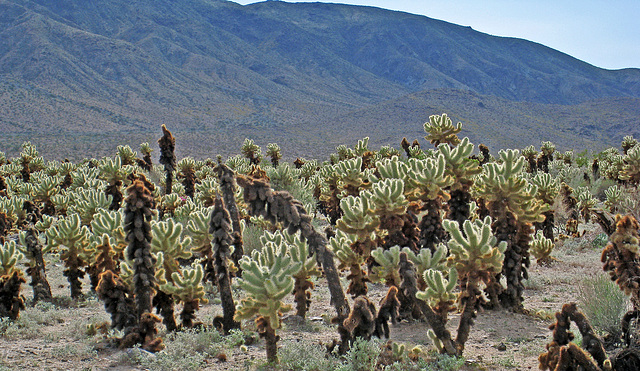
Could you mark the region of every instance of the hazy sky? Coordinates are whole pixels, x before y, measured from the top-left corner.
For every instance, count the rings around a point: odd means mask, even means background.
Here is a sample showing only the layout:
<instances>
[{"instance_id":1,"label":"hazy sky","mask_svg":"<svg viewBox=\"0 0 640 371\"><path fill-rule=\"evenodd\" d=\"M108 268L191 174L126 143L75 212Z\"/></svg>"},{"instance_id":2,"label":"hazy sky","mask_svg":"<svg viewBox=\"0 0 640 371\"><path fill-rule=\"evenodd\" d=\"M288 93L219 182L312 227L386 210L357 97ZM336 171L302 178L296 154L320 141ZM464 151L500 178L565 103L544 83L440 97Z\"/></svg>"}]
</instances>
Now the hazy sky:
<instances>
[{"instance_id":1,"label":"hazy sky","mask_svg":"<svg viewBox=\"0 0 640 371\"><path fill-rule=\"evenodd\" d=\"M354 0L322 1L359 5L366 5L418 14L465 26L469 26L478 31L499 36L517 37L540 43L602 68L615 69L631 67L640 68L640 0ZM234 1L241 4L250 4L258 1ZM316 2L303 0L290 2Z\"/></svg>"}]
</instances>

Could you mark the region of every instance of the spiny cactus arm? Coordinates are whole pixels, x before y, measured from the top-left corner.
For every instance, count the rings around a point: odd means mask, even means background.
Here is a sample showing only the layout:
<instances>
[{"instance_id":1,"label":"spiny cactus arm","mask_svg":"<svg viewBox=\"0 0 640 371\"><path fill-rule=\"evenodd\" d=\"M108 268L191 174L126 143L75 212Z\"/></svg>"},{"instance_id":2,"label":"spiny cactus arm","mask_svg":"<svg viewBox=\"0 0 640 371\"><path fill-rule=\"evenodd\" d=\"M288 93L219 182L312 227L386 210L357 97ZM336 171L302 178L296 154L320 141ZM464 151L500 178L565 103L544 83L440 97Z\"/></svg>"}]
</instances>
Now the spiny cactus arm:
<instances>
[{"instance_id":1,"label":"spiny cactus arm","mask_svg":"<svg viewBox=\"0 0 640 371\"><path fill-rule=\"evenodd\" d=\"M98 212L94 216L90 224L92 232L95 236L100 237L104 234L108 235L116 241L112 244L113 248L120 254L123 252L127 245L126 236L124 231L123 218L122 212L102 209L99 209Z\"/></svg>"},{"instance_id":2,"label":"spiny cactus arm","mask_svg":"<svg viewBox=\"0 0 640 371\"><path fill-rule=\"evenodd\" d=\"M408 173L408 179L405 194L408 194L408 198L413 201L418 200L426 201L427 200L433 200L440 197L445 201L449 201L450 195L444 190L454 184L455 179L449 174L445 174L446 166L445 157L440 152L436 159L429 158L424 160L419 160L413 158L409 160L410 171Z\"/></svg>"},{"instance_id":3,"label":"spiny cactus arm","mask_svg":"<svg viewBox=\"0 0 640 371\"><path fill-rule=\"evenodd\" d=\"M620 174L620 179L628 181L634 184L640 183L640 146L636 145L628 151L626 155L623 157L624 165Z\"/></svg>"},{"instance_id":4,"label":"spiny cactus arm","mask_svg":"<svg viewBox=\"0 0 640 371\"><path fill-rule=\"evenodd\" d=\"M538 265L547 264L555 259L551 256L554 246L554 242L550 239L544 237L542 231L537 231L535 238L531 241L530 248L530 253L536 258Z\"/></svg>"},{"instance_id":5,"label":"spiny cactus arm","mask_svg":"<svg viewBox=\"0 0 640 371\"><path fill-rule=\"evenodd\" d=\"M427 284L427 289L423 291L419 291L416 295L417 298L426 302L432 307L436 307L445 305L448 307L452 306L456 297L453 291L457 283L458 278L458 274L455 268L451 268L448 274L448 278L445 278L441 272L436 270L430 269L424 272L424 279Z\"/></svg>"},{"instance_id":6,"label":"spiny cactus arm","mask_svg":"<svg viewBox=\"0 0 640 371\"><path fill-rule=\"evenodd\" d=\"M371 174L370 177L371 182L376 182L386 178L401 179L405 180L408 178L408 174L410 170L408 165L397 156L394 156L390 158L385 158L381 160L376 162L376 166L377 172L380 176L379 178L376 174Z\"/></svg>"},{"instance_id":7,"label":"spiny cactus arm","mask_svg":"<svg viewBox=\"0 0 640 371\"><path fill-rule=\"evenodd\" d=\"M444 113L441 115L433 115L429 117L429 121L424 124L424 130L428 135L424 137L427 140L436 146L436 147L442 143L450 144L454 146L459 144L460 140L456 135L461 132L463 124L459 123L454 127L451 119Z\"/></svg>"},{"instance_id":8,"label":"spiny cactus arm","mask_svg":"<svg viewBox=\"0 0 640 371\"><path fill-rule=\"evenodd\" d=\"M164 256L164 261L163 265L165 272L166 279L170 281L173 273L181 271L177 259L188 259L193 255L189 249L191 245L191 237L181 238L183 227L181 223L174 222L173 219L169 219L165 222L151 222L151 251L155 253L163 252Z\"/></svg>"},{"instance_id":9,"label":"spiny cactus arm","mask_svg":"<svg viewBox=\"0 0 640 371\"><path fill-rule=\"evenodd\" d=\"M355 234L359 240L364 240L371 237L380 223L379 219L370 215L370 211L371 207L370 202L370 198L362 197L347 196L340 201L340 206L343 212L343 216L336 221L336 227L343 232L350 234Z\"/></svg>"},{"instance_id":10,"label":"spiny cactus arm","mask_svg":"<svg viewBox=\"0 0 640 371\"><path fill-rule=\"evenodd\" d=\"M386 250L380 247L372 251L371 255L380 266L374 267L371 277L374 281L379 281L384 278L387 286L394 286L399 287L401 280L398 271L400 249L399 246L394 246Z\"/></svg>"},{"instance_id":11,"label":"spiny cactus arm","mask_svg":"<svg viewBox=\"0 0 640 371\"><path fill-rule=\"evenodd\" d=\"M401 215L405 213L408 203L404 196L404 182L399 179L384 179L379 182L373 184L370 190L363 192L363 197L369 198L368 202L370 206L370 212L375 215L384 216Z\"/></svg>"},{"instance_id":12,"label":"spiny cactus arm","mask_svg":"<svg viewBox=\"0 0 640 371\"><path fill-rule=\"evenodd\" d=\"M15 266L24 256L20 251L15 241L9 240L3 243L0 247L0 276L10 276L17 272L21 275L22 273L20 269Z\"/></svg>"},{"instance_id":13,"label":"spiny cactus arm","mask_svg":"<svg viewBox=\"0 0 640 371\"><path fill-rule=\"evenodd\" d=\"M168 283L160 286L160 289L165 292L174 296L180 302L185 303L197 300L202 303L207 303L208 301L205 297L206 292L202 282L204 276L204 272L202 266L196 263L190 268L181 269L181 272L172 272L172 283Z\"/></svg>"}]
</instances>

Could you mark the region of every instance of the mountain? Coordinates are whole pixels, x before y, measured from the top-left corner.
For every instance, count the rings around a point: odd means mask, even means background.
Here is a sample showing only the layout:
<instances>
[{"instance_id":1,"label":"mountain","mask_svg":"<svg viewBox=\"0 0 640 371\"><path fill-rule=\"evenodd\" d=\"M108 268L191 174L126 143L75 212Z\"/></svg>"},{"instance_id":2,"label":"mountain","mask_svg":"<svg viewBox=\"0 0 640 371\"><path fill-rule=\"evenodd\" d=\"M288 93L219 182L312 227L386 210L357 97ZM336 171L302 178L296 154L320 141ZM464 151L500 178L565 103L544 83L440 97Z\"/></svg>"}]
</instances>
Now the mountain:
<instances>
[{"instance_id":1,"label":"mountain","mask_svg":"<svg viewBox=\"0 0 640 371\"><path fill-rule=\"evenodd\" d=\"M251 137L264 146L268 142L280 142L286 156L324 156L340 143L349 144L366 135L374 145L391 144L397 147L401 138L423 136L422 124L430 115L445 112L464 123L465 133L476 143L484 142L495 148L518 147L550 139L560 147L585 146L596 149L618 144L623 135L640 134L640 69L603 70L545 46L520 39L497 37L427 17L369 7L316 3L290 3L271 1L244 6L224 0L104 0L100 1L0 0L0 126L8 155L16 153L22 140L33 140L45 154L74 157L110 154L118 143L136 146L142 141L155 141L160 135L159 126L164 123L177 135L180 154L201 157L238 153L243 137Z\"/></svg>"}]
</instances>

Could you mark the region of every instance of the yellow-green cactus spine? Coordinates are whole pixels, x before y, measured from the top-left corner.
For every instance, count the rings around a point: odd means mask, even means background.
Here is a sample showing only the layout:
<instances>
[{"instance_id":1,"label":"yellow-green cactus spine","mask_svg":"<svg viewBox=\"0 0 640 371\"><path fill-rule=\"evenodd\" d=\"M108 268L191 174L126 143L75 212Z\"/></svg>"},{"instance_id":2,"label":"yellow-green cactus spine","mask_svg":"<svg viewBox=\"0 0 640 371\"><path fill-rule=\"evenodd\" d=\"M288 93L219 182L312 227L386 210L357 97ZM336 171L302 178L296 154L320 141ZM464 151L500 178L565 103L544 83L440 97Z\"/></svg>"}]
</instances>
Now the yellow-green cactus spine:
<instances>
[{"instance_id":1,"label":"yellow-green cactus spine","mask_svg":"<svg viewBox=\"0 0 640 371\"><path fill-rule=\"evenodd\" d=\"M400 261L399 254L400 254L400 250L399 246L394 246L386 250L382 248L378 248L372 251L371 255L379 265L373 268L371 277L374 281L378 282L384 279L387 286L394 286L399 287L400 283L400 277L398 271L398 265Z\"/></svg>"},{"instance_id":2,"label":"yellow-green cactus spine","mask_svg":"<svg viewBox=\"0 0 640 371\"><path fill-rule=\"evenodd\" d=\"M637 145L632 148L624 155L623 159L624 165L621 172L619 176L621 180L626 181L637 186L640 182L640 146Z\"/></svg>"},{"instance_id":3,"label":"yellow-green cactus spine","mask_svg":"<svg viewBox=\"0 0 640 371\"><path fill-rule=\"evenodd\" d=\"M314 255L309 255L309 248L306 242L296 235L291 235L284 231L280 232L283 236L285 241L288 245L288 253L291 257L293 263L300 263L300 268L293 276L295 280L293 293L296 304L296 315L304 318L311 303L310 299L311 294L308 290L313 289L314 285L310 278L313 276L320 277L321 273Z\"/></svg>"},{"instance_id":4,"label":"yellow-green cactus spine","mask_svg":"<svg viewBox=\"0 0 640 371\"><path fill-rule=\"evenodd\" d=\"M350 269L350 274L346 277L351 281L346 292L354 297L367 294L368 290L366 283L370 281L363 269L363 265L367 258L352 248L358 241L357 236L345 233L338 229L335 236L329 239L330 248L339 262L338 270Z\"/></svg>"},{"instance_id":5,"label":"yellow-green cactus spine","mask_svg":"<svg viewBox=\"0 0 640 371\"><path fill-rule=\"evenodd\" d=\"M241 150L242 154L249 160L252 165L258 165L262 161L262 157L261 148L257 145L255 143L252 139L245 138Z\"/></svg>"},{"instance_id":6,"label":"yellow-green cactus spine","mask_svg":"<svg viewBox=\"0 0 640 371\"><path fill-rule=\"evenodd\" d=\"M204 272L200 264L194 263L191 268L182 269L180 272L173 272L171 277L172 281L160 286L160 290L176 298L178 302L183 303L183 309L180 315L183 328L192 328L194 325L195 313L199 308L200 303L206 304L208 301L205 297L205 289L202 283Z\"/></svg>"},{"instance_id":7,"label":"yellow-green cactus spine","mask_svg":"<svg viewBox=\"0 0 640 371\"><path fill-rule=\"evenodd\" d=\"M7 241L0 244L0 291L2 294L0 297L0 318L8 317L13 320L18 319L20 310L24 309L24 298L20 294L20 288L21 284L26 282L21 270L15 266L24 256L20 253L14 241Z\"/></svg>"},{"instance_id":8,"label":"yellow-green cactus spine","mask_svg":"<svg viewBox=\"0 0 640 371\"><path fill-rule=\"evenodd\" d=\"M417 279L417 288L421 290L426 290L426 283L424 280L423 275L425 271L431 269L441 271L446 271L445 267L448 250L444 244L440 244L433 252L428 249L421 249L418 254L415 253L407 247L402 248L402 252L406 253L408 258L414 265L416 269Z\"/></svg>"},{"instance_id":9,"label":"yellow-green cactus spine","mask_svg":"<svg viewBox=\"0 0 640 371\"><path fill-rule=\"evenodd\" d=\"M279 146L275 143L268 143L267 148L266 155L270 157L271 161L272 164L274 168L278 168L279 162L282 157L281 151Z\"/></svg>"},{"instance_id":10,"label":"yellow-green cactus spine","mask_svg":"<svg viewBox=\"0 0 640 371\"><path fill-rule=\"evenodd\" d=\"M81 220L78 214L74 214L64 219L61 219L52 227L45 232L49 249L60 251L60 260L63 261L66 268L63 274L66 276L70 284L72 298L78 298L82 296L82 284L80 279L84 277L85 273L82 268L87 264L90 252L88 248L91 242L91 233L87 227L81 224Z\"/></svg>"},{"instance_id":11,"label":"yellow-green cactus spine","mask_svg":"<svg viewBox=\"0 0 640 371\"><path fill-rule=\"evenodd\" d=\"M295 281L292 275L300 269L301 263L294 263L289 255L273 242L269 242L263 246L262 252L254 250L251 258L244 256L240 262L243 273L242 278L237 280L240 286L248 296L242 300L237 309L235 316L235 320L246 320L258 315L256 322L260 336L265 338L266 344L267 358L269 362L277 362L277 338L275 330L281 327L280 315L291 309L291 305L284 304L283 299L293 290Z\"/></svg>"},{"instance_id":12,"label":"yellow-green cactus spine","mask_svg":"<svg viewBox=\"0 0 640 371\"><path fill-rule=\"evenodd\" d=\"M86 189L76 193L73 199L73 204L70 208L72 212L76 213L81 217L82 225L89 226L95 214L101 209L107 209L111 203L112 198L104 193L93 189Z\"/></svg>"},{"instance_id":13,"label":"yellow-green cactus spine","mask_svg":"<svg viewBox=\"0 0 640 371\"><path fill-rule=\"evenodd\" d=\"M437 147L440 143L445 143L449 145L455 146L459 144L460 140L457 135L462 129L462 124L460 123L454 126L451 119L444 113L441 115L433 115L429 117L429 121L424 124L424 131L428 134L424 138Z\"/></svg>"},{"instance_id":14,"label":"yellow-green cactus spine","mask_svg":"<svg viewBox=\"0 0 640 371\"><path fill-rule=\"evenodd\" d=\"M543 235L542 231L538 231L535 236L530 245L530 251L532 255L536 258L537 264L541 265L545 265L551 263L556 259L551 256L555 243L554 245L553 240L547 238Z\"/></svg>"},{"instance_id":15,"label":"yellow-green cactus spine","mask_svg":"<svg viewBox=\"0 0 640 371\"><path fill-rule=\"evenodd\" d=\"M444 275L441 271L430 269L424 272L423 278L426 283L426 289L417 293L415 297L425 302L441 317L444 323L447 323L448 313L454 309L455 300L457 296L454 291L458 281L458 275L455 268L450 268L446 279Z\"/></svg>"},{"instance_id":16,"label":"yellow-green cactus spine","mask_svg":"<svg viewBox=\"0 0 640 371\"><path fill-rule=\"evenodd\" d=\"M113 159L108 157L102 160L99 165L100 173L100 178L106 181L107 185L104 190L106 196L111 196L111 204L109 207L110 210L119 210L123 199L121 188L128 175L130 175L133 171L133 167L129 165L125 165L125 163L121 156L117 156Z\"/></svg>"},{"instance_id":17,"label":"yellow-green cactus spine","mask_svg":"<svg viewBox=\"0 0 640 371\"><path fill-rule=\"evenodd\" d=\"M107 235L113 239L112 247L117 252L119 257L122 257L124 250L127 246L126 236L124 230L123 217L123 213L119 211L111 211L103 209L99 209L90 223L92 232L99 241L105 233Z\"/></svg>"}]
</instances>

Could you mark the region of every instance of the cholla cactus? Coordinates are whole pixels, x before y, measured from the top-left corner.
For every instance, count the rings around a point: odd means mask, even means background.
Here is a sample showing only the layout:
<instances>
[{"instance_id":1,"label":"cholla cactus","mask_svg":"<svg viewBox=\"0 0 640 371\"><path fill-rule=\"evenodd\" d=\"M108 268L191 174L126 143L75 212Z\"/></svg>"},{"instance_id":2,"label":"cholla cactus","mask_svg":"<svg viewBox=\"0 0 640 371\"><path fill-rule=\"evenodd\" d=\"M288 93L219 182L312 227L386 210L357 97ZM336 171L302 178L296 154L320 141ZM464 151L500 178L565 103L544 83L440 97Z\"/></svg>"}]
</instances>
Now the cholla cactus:
<instances>
[{"instance_id":1,"label":"cholla cactus","mask_svg":"<svg viewBox=\"0 0 640 371\"><path fill-rule=\"evenodd\" d=\"M640 182L640 146L636 145L627 152L623 157L624 165L620 174L620 179L628 182L637 186Z\"/></svg>"},{"instance_id":2,"label":"cholla cactus","mask_svg":"<svg viewBox=\"0 0 640 371\"><path fill-rule=\"evenodd\" d=\"M527 171L530 173L536 173L537 169L537 161L538 153L534 146L530 145L522 150L522 152L523 158L524 156L527 161L528 165Z\"/></svg>"},{"instance_id":3,"label":"cholla cactus","mask_svg":"<svg viewBox=\"0 0 640 371\"><path fill-rule=\"evenodd\" d=\"M535 223L536 230L541 230L546 238L553 240L554 236L553 230L555 225L555 214L552 208L556 198L559 195L560 187L558 180L553 178L549 173L538 173L531 179L531 183L537 187L536 198L549 208L543 214L545 217L544 221L540 223Z\"/></svg>"},{"instance_id":4,"label":"cholla cactus","mask_svg":"<svg viewBox=\"0 0 640 371\"><path fill-rule=\"evenodd\" d=\"M308 290L313 289L315 284L309 279L313 276L320 277L321 273L319 269L314 255L309 255L309 248L306 242L302 240L299 236L289 236L286 232L282 232L289 246L288 253L292 258L292 263L300 263L300 269L293 276L295 280L293 293L296 304L296 315L304 318L311 303L311 294Z\"/></svg>"},{"instance_id":5,"label":"cholla cactus","mask_svg":"<svg viewBox=\"0 0 640 371\"><path fill-rule=\"evenodd\" d=\"M205 261L207 265L212 265L214 276L209 276L218 287L220 294L223 311L223 317L215 319L221 326L224 333L228 333L233 329L240 328L240 324L234 320L236 310L231 290L231 278L229 266L229 261L231 257L233 240L232 232L231 219L228 211L222 199L218 197L216 200L214 209L211 214L208 230L212 237L212 241L209 249L206 253L207 257Z\"/></svg>"},{"instance_id":6,"label":"cholla cactus","mask_svg":"<svg viewBox=\"0 0 640 371\"><path fill-rule=\"evenodd\" d=\"M100 275L99 283L96 288L96 292L100 300L104 301L105 310L111 315L111 327L120 330L124 330L129 333L137 323L136 311L132 292L129 286L114 272L107 270Z\"/></svg>"},{"instance_id":7,"label":"cholla cactus","mask_svg":"<svg viewBox=\"0 0 640 371\"><path fill-rule=\"evenodd\" d=\"M217 180L214 178L208 178L203 180L195 186L196 192L196 197L205 207L209 207L213 206L216 198L216 196L219 191L219 186Z\"/></svg>"},{"instance_id":8,"label":"cholla cactus","mask_svg":"<svg viewBox=\"0 0 640 371\"><path fill-rule=\"evenodd\" d=\"M251 164L255 165L259 165L262 160L262 156L261 149L258 145L256 145L252 139L245 138L241 150L242 154L249 160Z\"/></svg>"},{"instance_id":9,"label":"cholla cactus","mask_svg":"<svg viewBox=\"0 0 640 371\"><path fill-rule=\"evenodd\" d=\"M50 246L43 248L38 238L37 228L29 227L26 231L20 232L18 248L23 255L28 259L26 272L31 278L30 286L32 286L34 295L34 303L42 300L51 302L52 298L51 289L46 277L45 262L42 255L50 251Z\"/></svg>"},{"instance_id":10,"label":"cholla cactus","mask_svg":"<svg viewBox=\"0 0 640 371\"><path fill-rule=\"evenodd\" d=\"M616 230L610 237L610 242L604 249L601 256L604 271L609 273L610 276L626 294L631 296L631 300L634 310L640 310L640 285L637 281L637 277L640 277L640 267L637 262L639 257L640 239L640 226L635 218L629 215L622 217L618 215L616 218Z\"/></svg>"},{"instance_id":11,"label":"cholla cactus","mask_svg":"<svg viewBox=\"0 0 640 371\"><path fill-rule=\"evenodd\" d=\"M15 266L23 257L17 247L15 242L11 241L6 241L0 245L0 318L8 317L13 320L18 319L20 310L24 309L24 297L20 295L20 288L21 284L27 282L24 278L21 270Z\"/></svg>"},{"instance_id":12,"label":"cholla cactus","mask_svg":"<svg viewBox=\"0 0 640 371\"><path fill-rule=\"evenodd\" d=\"M549 327L553 332L553 340L546 347L547 351L539 355L539 370L567 370L571 369L600 371L605 370L625 370L635 368L636 363L629 367L625 367L624 362L615 362L616 367L612 367L612 362L607 356L602 342L584 314L578 310L575 302L562 305L562 310L556 313L556 322ZM572 342L574 335L569 329L572 321L576 324L582 336L583 349ZM631 356L630 359L637 362L637 356Z\"/></svg>"},{"instance_id":13,"label":"cholla cactus","mask_svg":"<svg viewBox=\"0 0 640 371\"><path fill-rule=\"evenodd\" d=\"M403 216L406 212L409 203L404 196L404 181L400 179L384 179L373 184L370 190L364 191L362 197L368 198L371 206L371 213L380 219L380 228L387 231L387 236L385 240L385 246L390 247L396 245L408 245L408 238L403 232L404 221Z\"/></svg>"},{"instance_id":14,"label":"cholla cactus","mask_svg":"<svg viewBox=\"0 0 640 371\"><path fill-rule=\"evenodd\" d=\"M111 196L111 205L109 206L109 210L117 210L120 208L123 197L122 193L120 189L128 175L132 173L133 169L132 167L126 164L120 155L118 155L113 159L108 157L102 160L99 165L100 174L100 178L104 180L108 183L104 190L106 196ZM122 146L119 146L119 154ZM131 149L127 146L125 147L130 149ZM123 154L122 156L127 156Z\"/></svg>"},{"instance_id":15,"label":"cholla cactus","mask_svg":"<svg viewBox=\"0 0 640 371\"><path fill-rule=\"evenodd\" d=\"M270 157L271 158L271 162L274 168L278 167L280 159L282 158L282 156L280 148L276 143L269 143L267 146L267 150L266 155Z\"/></svg>"},{"instance_id":16,"label":"cholla cactus","mask_svg":"<svg viewBox=\"0 0 640 371\"><path fill-rule=\"evenodd\" d=\"M219 161L217 169L218 175L218 179L222 193L222 199L225 207L229 214L232 228L232 244L234 247L231 257L235 265L237 266L244 253L242 234L242 230L240 222L240 212L236 200L242 194L242 190L237 187L236 180L236 176L235 172L223 164Z\"/></svg>"},{"instance_id":17,"label":"cholla cactus","mask_svg":"<svg viewBox=\"0 0 640 371\"><path fill-rule=\"evenodd\" d=\"M448 202L449 210L446 218L457 221L461 224L470 217L469 212L469 205L471 201L470 189L474 182L475 176L481 173L482 169L479 165L478 161L470 158L475 146L465 137L454 149L450 148L450 146L443 144L437 147L439 151L444 156L446 165L445 174L452 176L454 180L453 184L449 187L449 191L451 198Z\"/></svg>"},{"instance_id":18,"label":"cholla cactus","mask_svg":"<svg viewBox=\"0 0 640 371\"><path fill-rule=\"evenodd\" d=\"M269 242L263 246L263 251L254 250L251 258L244 256L240 262L243 273L243 277L237 281L247 295L241 302L237 309L235 320L242 320L249 319L257 315L256 324L261 337L265 337L266 343L267 361L272 362L277 362L277 342L276 329L281 327L280 315L291 309L291 305L284 304L283 299L294 289L294 281L293 274L300 269L301 263L293 263L292 258L275 243Z\"/></svg>"},{"instance_id":19,"label":"cholla cactus","mask_svg":"<svg viewBox=\"0 0 640 371\"><path fill-rule=\"evenodd\" d=\"M525 162L517 150L506 150L499 153L502 164L491 163L484 165L484 171L476 183L478 195L486 201L490 214L494 218L493 229L498 240L507 242L507 250L505 254L505 262L502 274L507 278L507 289L500 297L500 303L508 308L519 310L522 304L522 293L524 289L522 282L527 276L526 270L529 265L529 244L532 232L531 222L543 222L543 214L548 208L535 198L537 187L527 182L521 175Z\"/></svg>"},{"instance_id":20,"label":"cholla cactus","mask_svg":"<svg viewBox=\"0 0 640 371\"><path fill-rule=\"evenodd\" d=\"M90 224L92 231L98 242L104 237L101 236L106 235L113 239L112 245L113 249L117 252L119 257L122 257L124 250L127 246L126 235L124 230L123 215L122 211L111 211L103 209L99 209Z\"/></svg>"},{"instance_id":21,"label":"cholla cactus","mask_svg":"<svg viewBox=\"0 0 640 371\"><path fill-rule=\"evenodd\" d=\"M369 291L365 283L370 281L363 268L366 258L363 254L358 253L352 246L358 242L356 235L347 234L340 230L338 230L335 235L328 240L332 251L340 263L338 267L339 270L350 269L350 274L346 277L351 281L346 292L354 297L365 295Z\"/></svg>"},{"instance_id":22,"label":"cholla cactus","mask_svg":"<svg viewBox=\"0 0 640 371\"><path fill-rule=\"evenodd\" d=\"M445 272L446 258L448 254L448 251L445 245L441 244L433 251L426 249L421 249L418 254L414 253L411 249L404 247L402 250L407 256L410 261L414 264L417 276L417 288L424 291L426 288L426 283L423 277L425 271L431 269Z\"/></svg>"},{"instance_id":23,"label":"cholla cactus","mask_svg":"<svg viewBox=\"0 0 640 371\"><path fill-rule=\"evenodd\" d=\"M623 138L621 145L623 152L624 155L627 155L631 149L636 148L638 145L638 140L634 139L632 135L628 135Z\"/></svg>"},{"instance_id":24,"label":"cholla cactus","mask_svg":"<svg viewBox=\"0 0 640 371\"><path fill-rule=\"evenodd\" d=\"M180 273L180 265L177 259L187 259L191 257L191 252L189 248L191 244L191 237L182 238L183 225L169 218L167 221L151 222L151 251L156 254L158 261L155 276L161 286L173 284L173 273ZM156 307L163 318L163 322L169 331L177 329L173 313L174 301L173 297L160 288L153 299L153 305Z\"/></svg>"},{"instance_id":25,"label":"cholla cactus","mask_svg":"<svg viewBox=\"0 0 640 371\"><path fill-rule=\"evenodd\" d=\"M75 299L82 296L82 284L80 280L85 274L83 267L87 264L90 252L88 248L91 242L91 233L87 227L82 225L80 218L76 213L66 218L60 220L53 226L46 231L48 249L56 250L60 250L60 260L63 261L66 268L64 274L67 278L70 285L71 293L71 297Z\"/></svg>"},{"instance_id":26,"label":"cholla cactus","mask_svg":"<svg viewBox=\"0 0 640 371\"><path fill-rule=\"evenodd\" d=\"M190 157L186 157L181 160L177 163L178 171L178 178L182 180L182 184L184 187L185 195L192 199L194 198L196 180L195 173L196 163L194 159Z\"/></svg>"},{"instance_id":27,"label":"cholla cactus","mask_svg":"<svg viewBox=\"0 0 640 371\"><path fill-rule=\"evenodd\" d=\"M386 286L394 286L399 287L401 280L398 271L399 258L400 250L399 246L394 246L386 250L381 248L372 251L371 255L379 265L373 268L371 278L375 281L380 281L384 278Z\"/></svg>"},{"instance_id":28,"label":"cholla cactus","mask_svg":"<svg viewBox=\"0 0 640 371\"><path fill-rule=\"evenodd\" d=\"M344 215L336 221L336 227L340 230L348 234L352 234L356 236L357 246L352 246L355 252L361 255L366 259L370 254L371 250L375 245L374 241L375 237L375 232L380 223L378 219L373 217L370 213L371 207L370 202L370 198L366 197L359 197L349 196L342 199L340 202Z\"/></svg>"},{"instance_id":29,"label":"cholla cactus","mask_svg":"<svg viewBox=\"0 0 640 371\"><path fill-rule=\"evenodd\" d=\"M553 159L553 155L555 151L555 145L548 141L544 141L546 142L542 142L541 149L541 153L538 159L537 164L538 169L546 173L550 172L549 171L549 164Z\"/></svg>"},{"instance_id":30,"label":"cholla cactus","mask_svg":"<svg viewBox=\"0 0 640 371\"><path fill-rule=\"evenodd\" d=\"M445 143L454 146L459 145L460 140L456 135L461 132L463 124L459 123L454 127L451 120L444 112L442 115L433 115L429 117L429 122L424 123L424 130L427 134L425 138L437 147L442 143Z\"/></svg>"},{"instance_id":31,"label":"cholla cactus","mask_svg":"<svg viewBox=\"0 0 640 371\"><path fill-rule=\"evenodd\" d=\"M174 153L175 149L175 139L171 133L166 127L165 125L162 125L163 136L158 141L161 153L159 161L164 166L165 174L166 172L164 194L167 195L172 193L173 177L173 173L176 168L176 158Z\"/></svg>"},{"instance_id":32,"label":"cholla cactus","mask_svg":"<svg viewBox=\"0 0 640 371\"><path fill-rule=\"evenodd\" d=\"M106 234L103 234L99 237L95 237L87 249L88 264L87 273L89 273L92 289L96 290L100 279L100 275L106 271L110 271L117 274L120 271L119 266L118 252L113 247L115 244L115 240Z\"/></svg>"},{"instance_id":33,"label":"cholla cactus","mask_svg":"<svg viewBox=\"0 0 640 371\"><path fill-rule=\"evenodd\" d=\"M200 303L206 304L208 301L205 297L205 290L202 284L204 273L202 266L194 262L191 269L181 269L181 271L172 273L172 281L160 286L160 290L173 296L178 302L183 304L183 309L180 315L183 328L192 328L194 325L195 313L199 308Z\"/></svg>"},{"instance_id":34,"label":"cholla cactus","mask_svg":"<svg viewBox=\"0 0 640 371\"><path fill-rule=\"evenodd\" d=\"M76 193L70 202L74 202L72 206L70 206L71 211L79 216L83 225L89 226L98 210L109 208L112 202L112 198L106 196L106 194L93 189L87 189Z\"/></svg>"},{"instance_id":35,"label":"cholla cactus","mask_svg":"<svg viewBox=\"0 0 640 371\"><path fill-rule=\"evenodd\" d=\"M339 186L342 190L342 193L337 196L341 198L349 195L356 196L360 195L360 191L369 187L369 176L372 172L367 169L363 169L363 161L361 157L354 158L342 161L335 165L335 170L338 174L339 178Z\"/></svg>"},{"instance_id":36,"label":"cholla cactus","mask_svg":"<svg viewBox=\"0 0 640 371\"><path fill-rule=\"evenodd\" d=\"M129 243L126 252L127 260L132 262L134 274L133 279L137 316L140 320L144 314L150 314L152 307L152 297L155 292L156 281L155 274L155 263L156 259L151 252L151 227L149 223L153 215L154 199L142 180L135 180L127 190L127 194L125 210L124 229L126 233L126 239Z\"/></svg>"},{"instance_id":37,"label":"cholla cactus","mask_svg":"<svg viewBox=\"0 0 640 371\"><path fill-rule=\"evenodd\" d=\"M552 239L547 238L544 236L542 231L537 231L535 238L531 241L530 248L531 255L535 257L538 265L548 265L556 259L551 256L554 247L554 243Z\"/></svg>"},{"instance_id":38,"label":"cholla cactus","mask_svg":"<svg viewBox=\"0 0 640 371\"><path fill-rule=\"evenodd\" d=\"M137 157L137 153L129 146L128 145L124 145L124 146L121 145L117 147L117 158L119 158L121 162L122 166L134 165Z\"/></svg>"},{"instance_id":39,"label":"cholla cactus","mask_svg":"<svg viewBox=\"0 0 640 371\"><path fill-rule=\"evenodd\" d=\"M140 144L141 151L143 155L143 159L136 159L136 162L140 168L147 171L151 171L153 165L151 157L151 152L153 151L151 147L148 142L145 142Z\"/></svg>"}]
</instances>

